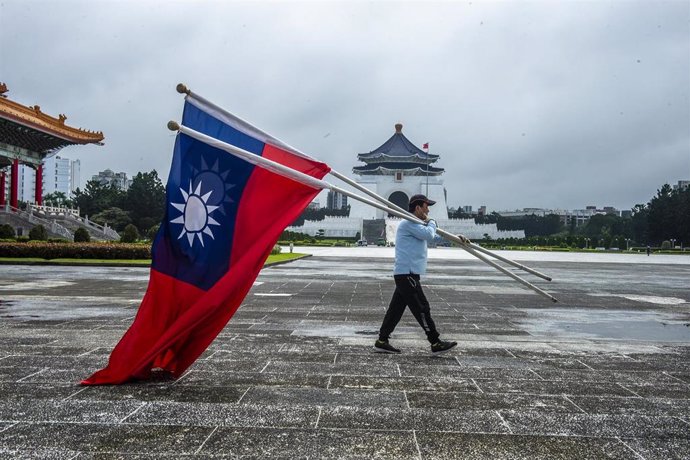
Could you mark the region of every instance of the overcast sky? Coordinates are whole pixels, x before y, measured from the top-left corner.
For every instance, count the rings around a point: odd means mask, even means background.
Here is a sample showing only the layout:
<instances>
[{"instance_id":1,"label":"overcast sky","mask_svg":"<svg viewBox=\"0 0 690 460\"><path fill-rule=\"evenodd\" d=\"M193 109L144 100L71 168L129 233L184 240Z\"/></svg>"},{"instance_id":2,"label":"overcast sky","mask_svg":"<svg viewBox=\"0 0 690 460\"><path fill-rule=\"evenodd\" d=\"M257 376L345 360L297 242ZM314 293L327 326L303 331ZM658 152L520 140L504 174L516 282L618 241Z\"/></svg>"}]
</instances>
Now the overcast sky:
<instances>
[{"instance_id":1,"label":"overcast sky","mask_svg":"<svg viewBox=\"0 0 690 460\"><path fill-rule=\"evenodd\" d=\"M404 134L418 146L429 141L432 154L439 154L450 206L485 205L491 210L537 207L576 209L589 205L611 205L623 210L650 199L662 184L690 179L690 5L689 1L499 2L330 2L68 1L0 0L0 81L9 85L9 98L27 105L37 104L48 114L66 113L69 125L105 132L105 146L75 146L64 149L61 156L81 160L82 185L94 174L107 168L131 174L156 169L166 181L175 136L165 128L168 119L180 119L184 99L174 91L178 82L349 176L358 154L378 147L394 133L394 123L402 122Z\"/></svg>"}]
</instances>

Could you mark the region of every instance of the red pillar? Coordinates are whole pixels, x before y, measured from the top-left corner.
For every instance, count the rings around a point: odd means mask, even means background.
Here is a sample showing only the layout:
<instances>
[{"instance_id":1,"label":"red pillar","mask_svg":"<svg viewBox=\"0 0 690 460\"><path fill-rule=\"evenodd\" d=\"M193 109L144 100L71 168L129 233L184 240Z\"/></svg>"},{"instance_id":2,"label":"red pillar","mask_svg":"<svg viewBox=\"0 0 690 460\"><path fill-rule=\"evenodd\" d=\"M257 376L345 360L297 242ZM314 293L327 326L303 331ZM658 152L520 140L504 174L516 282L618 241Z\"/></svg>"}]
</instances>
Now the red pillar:
<instances>
[{"instance_id":1,"label":"red pillar","mask_svg":"<svg viewBox=\"0 0 690 460\"><path fill-rule=\"evenodd\" d=\"M43 166L41 162L36 170L35 193L35 201L38 206L42 206L42 190L43 170Z\"/></svg>"},{"instance_id":2,"label":"red pillar","mask_svg":"<svg viewBox=\"0 0 690 460\"><path fill-rule=\"evenodd\" d=\"M6 175L5 171L1 171L0 174L0 206L5 206L6 202L5 190L6 184Z\"/></svg>"},{"instance_id":3,"label":"red pillar","mask_svg":"<svg viewBox=\"0 0 690 460\"><path fill-rule=\"evenodd\" d=\"M18 183L19 163L18 159L15 159L12 164L11 169L10 197L10 206L16 208L18 207Z\"/></svg>"}]
</instances>

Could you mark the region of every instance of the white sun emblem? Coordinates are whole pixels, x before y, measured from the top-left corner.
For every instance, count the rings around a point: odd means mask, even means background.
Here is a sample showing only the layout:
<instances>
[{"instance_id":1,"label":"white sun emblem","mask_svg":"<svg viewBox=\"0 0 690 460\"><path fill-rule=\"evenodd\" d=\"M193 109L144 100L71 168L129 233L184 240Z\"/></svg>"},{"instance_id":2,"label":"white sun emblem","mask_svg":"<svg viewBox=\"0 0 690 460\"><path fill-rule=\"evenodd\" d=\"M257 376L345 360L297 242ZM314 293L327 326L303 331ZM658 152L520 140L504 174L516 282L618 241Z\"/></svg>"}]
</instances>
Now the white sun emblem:
<instances>
[{"instance_id":1,"label":"white sun emblem","mask_svg":"<svg viewBox=\"0 0 690 460\"><path fill-rule=\"evenodd\" d=\"M197 237L202 246L204 246L204 238L202 234L208 235L211 239L215 239L210 227L212 225L219 226L220 224L209 215L220 207L206 204L213 191L210 191L202 196L201 191L202 185L201 180L194 191L192 191L192 182L190 181L188 193L180 187L180 191L184 199L184 203L172 203L170 204L183 214L170 221L171 223L184 225L178 239L186 235L190 246L193 247L194 237Z\"/></svg>"}]
</instances>

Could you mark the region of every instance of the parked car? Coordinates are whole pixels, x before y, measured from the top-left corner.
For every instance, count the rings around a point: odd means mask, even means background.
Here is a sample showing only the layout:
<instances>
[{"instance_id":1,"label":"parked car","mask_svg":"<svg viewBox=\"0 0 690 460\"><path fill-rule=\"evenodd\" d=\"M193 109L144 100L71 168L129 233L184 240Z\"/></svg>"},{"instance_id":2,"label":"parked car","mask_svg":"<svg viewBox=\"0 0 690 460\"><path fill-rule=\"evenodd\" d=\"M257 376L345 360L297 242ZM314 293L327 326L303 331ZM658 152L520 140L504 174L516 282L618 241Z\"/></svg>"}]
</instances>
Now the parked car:
<instances>
[{"instance_id":1,"label":"parked car","mask_svg":"<svg viewBox=\"0 0 690 460\"><path fill-rule=\"evenodd\" d=\"M368 244L366 240L360 239L362 240L358 240L356 244L358 245L356 246L367 246Z\"/></svg>"},{"instance_id":2,"label":"parked car","mask_svg":"<svg viewBox=\"0 0 690 460\"><path fill-rule=\"evenodd\" d=\"M379 238L376 243L377 246L386 246L386 240L383 238Z\"/></svg>"}]
</instances>

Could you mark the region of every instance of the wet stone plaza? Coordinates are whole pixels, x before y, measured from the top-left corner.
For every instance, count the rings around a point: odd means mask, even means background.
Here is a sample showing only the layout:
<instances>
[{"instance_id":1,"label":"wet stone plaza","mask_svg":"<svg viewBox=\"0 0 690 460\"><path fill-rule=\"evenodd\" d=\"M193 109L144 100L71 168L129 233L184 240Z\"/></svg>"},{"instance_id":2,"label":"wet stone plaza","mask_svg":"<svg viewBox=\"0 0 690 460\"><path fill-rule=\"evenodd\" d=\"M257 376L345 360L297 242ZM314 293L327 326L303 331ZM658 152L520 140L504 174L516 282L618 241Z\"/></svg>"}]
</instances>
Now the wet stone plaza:
<instances>
[{"instance_id":1,"label":"wet stone plaza","mask_svg":"<svg viewBox=\"0 0 690 460\"><path fill-rule=\"evenodd\" d=\"M404 352L398 356L373 353L372 346L392 292L392 249L358 248L330 252L315 250L313 257L264 269L238 312L201 358L177 381L161 380L106 387L81 387L78 381L106 364L109 353L133 319L147 285L148 269L0 265L0 458L103 459L119 458L450 459L690 459L690 257L621 255L552 256L525 252L525 263L555 278L551 284L528 275L524 277L557 297L560 303L552 303L478 261L456 255L460 250L434 249L425 281L433 315L444 339L459 341L456 350L434 358L420 328L408 310L390 341Z\"/></svg>"}]
</instances>

